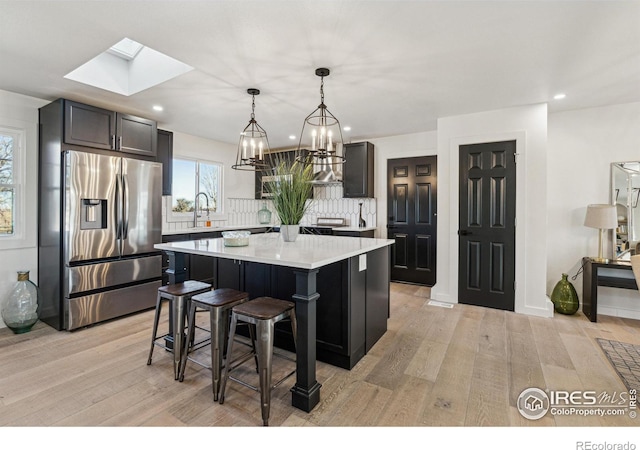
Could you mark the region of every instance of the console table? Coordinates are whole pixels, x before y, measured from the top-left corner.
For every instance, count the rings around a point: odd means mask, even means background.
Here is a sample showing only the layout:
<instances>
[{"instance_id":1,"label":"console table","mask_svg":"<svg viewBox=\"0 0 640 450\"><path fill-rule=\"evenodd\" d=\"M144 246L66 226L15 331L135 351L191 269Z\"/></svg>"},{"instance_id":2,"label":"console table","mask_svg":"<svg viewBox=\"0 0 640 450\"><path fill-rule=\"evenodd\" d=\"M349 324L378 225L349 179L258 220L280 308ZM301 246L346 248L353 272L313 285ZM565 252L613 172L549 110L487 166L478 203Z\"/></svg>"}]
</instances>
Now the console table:
<instances>
[{"instance_id":1,"label":"console table","mask_svg":"<svg viewBox=\"0 0 640 450\"><path fill-rule=\"evenodd\" d=\"M582 259L583 267L583 300L582 309L584 314L589 318L591 322L597 322L597 290L598 286L610 287L628 289L639 289L634 278L627 278L602 275L602 269L611 269L619 271L632 271L631 263L628 261L620 261L614 260L607 262L597 262L592 258L586 257Z\"/></svg>"}]
</instances>

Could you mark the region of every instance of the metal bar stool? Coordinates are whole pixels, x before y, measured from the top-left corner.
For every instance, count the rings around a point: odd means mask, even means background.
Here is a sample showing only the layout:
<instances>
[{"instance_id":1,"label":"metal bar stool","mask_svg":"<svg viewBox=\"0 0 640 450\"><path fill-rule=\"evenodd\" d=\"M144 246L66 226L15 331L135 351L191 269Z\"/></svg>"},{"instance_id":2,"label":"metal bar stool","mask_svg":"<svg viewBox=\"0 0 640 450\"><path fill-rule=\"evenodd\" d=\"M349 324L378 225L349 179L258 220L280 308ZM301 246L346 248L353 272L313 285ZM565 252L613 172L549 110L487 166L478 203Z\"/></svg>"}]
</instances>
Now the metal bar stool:
<instances>
[{"instance_id":1,"label":"metal bar stool","mask_svg":"<svg viewBox=\"0 0 640 450\"><path fill-rule=\"evenodd\" d=\"M228 351L220 391L219 403L223 405L225 397L225 387L229 378L249 388L260 392L262 417L264 426L268 426L270 407L271 390L280 384L295 373L295 369L272 385L272 360L274 353L274 324L288 318L291 322L292 331L295 343L297 336L297 330L294 303L269 297L259 297L232 308L231 322L228 341ZM255 325L257 338L256 349L259 378L259 387L253 386L239 379L232 377L230 373L244 363L248 358L233 359L233 342L236 328L238 321ZM290 360L296 361L283 355L277 355Z\"/></svg>"},{"instance_id":2,"label":"metal bar stool","mask_svg":"<svg viewBox=\"0 0 640 450\"><path fill-rule=\"evenodd\" d=\"M222 288L195 295L191 298L188 319L188 329L181 357L179 373L179 381L183 382L186 367L187 359L210 369L212 374L212 386L214 401L218 401L218 397L226 338L228 334L230 308L250 300L248 293L228 288ZM209 311L211 336L210 342L211 350L211 366L206 366L189 356L190 351L189 347L194 338L195 328L195 315L198 308L205 311Z\"/></svg>"},{"instance_id":3,"label":"metal bar stool","mask_svg":"<svg viewBox=\"0 0 640 450\"><path fill-rule=\"evenodd\" d=\"M181 355L183 346L182 340L184 333L185 323L185 319L187 304L192 296L212 290L212 286L207 283L190 280L184 282L162 286L158 290L158 291L151 344L148 358L147 365L151 365L154 346L159 346L173 352L174 377L178 380ZM163 301L170 301L173 314L172 333L167 333L161 336L157 335L162 306ZM157 341L171 336L173 343L173 349Z\"/></svg>"}]
</instances>

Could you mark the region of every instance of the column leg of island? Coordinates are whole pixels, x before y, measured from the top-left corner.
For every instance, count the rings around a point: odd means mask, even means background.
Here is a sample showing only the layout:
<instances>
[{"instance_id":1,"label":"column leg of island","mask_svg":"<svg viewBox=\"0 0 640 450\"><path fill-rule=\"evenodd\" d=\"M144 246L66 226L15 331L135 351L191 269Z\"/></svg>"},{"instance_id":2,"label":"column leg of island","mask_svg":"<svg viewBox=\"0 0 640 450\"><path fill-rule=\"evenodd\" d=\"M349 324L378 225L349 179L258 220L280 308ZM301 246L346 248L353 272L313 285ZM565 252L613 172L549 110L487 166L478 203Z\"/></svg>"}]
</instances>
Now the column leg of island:
<instances>
[{"instance_id":1,"label":"column leg of island","mask_svg":"<svg viewBox=\"0 0 640 450\"><path fill-rule=\"evenodd\" d=\"M169 260L169 265L166 273L168 276L168 281L170 285L187 281L187 272L185 262L185 258L189 256L184 253L169 251L165 251ZM167 348L173 348L174 340L172 337L174 327L173 323L175 315L172 307L169 311L169 335L165 340L165 344Z\"/></svg>"},{"instance_id":2,"label":"column leg of island","mask_svg":"<svg viewBox=\"0 0 640 450\"><path fill-rule=\"evenodd\" d=\"M321 385L316 381L316 302L319 297L316 288L316 277L318 270L294 270L296 285L296 289L293 299L296 305L295 309L297 324L296 359L296 382L291 390L293 406L306 412L310 412L319 402Z\"/></svg>"}]
</instances>

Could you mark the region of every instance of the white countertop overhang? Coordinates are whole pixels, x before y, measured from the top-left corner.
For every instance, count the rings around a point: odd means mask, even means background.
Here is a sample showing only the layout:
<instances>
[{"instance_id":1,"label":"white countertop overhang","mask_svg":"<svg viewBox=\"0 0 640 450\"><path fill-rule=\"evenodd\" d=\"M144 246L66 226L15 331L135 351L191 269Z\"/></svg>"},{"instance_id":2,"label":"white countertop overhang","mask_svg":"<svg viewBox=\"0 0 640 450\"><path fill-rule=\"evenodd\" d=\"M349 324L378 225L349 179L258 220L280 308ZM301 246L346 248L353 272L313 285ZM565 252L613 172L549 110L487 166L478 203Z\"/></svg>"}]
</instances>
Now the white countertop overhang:
<instances>
[{"instance_id":1,"label":"white countertop overhang","mask_svg":"<svg viewBox=\"0 0 640 450\"><path fill-rule=\"evenodd\" d=\"M162 230L162 236L185 234L194 234L220 231L247 230L280 227L276 224L262 224L260 225L233 225L209 227L202 226L198 227L185 228L174 230ZM333 230L347 232L362 232L376 230L375 226L362 227L344 226L340 226L338 227L323 227L326 228L330 228ZM301 227L309 227L314 228L318 225L301 225Z\"/></svg>"},{"instance_id":2,"label":"white countertop overhang","mask_svg":"<svg viewBox=\"0 0 640 450\"><path fill-rule=\"evenodd\" d=\"M339 261L385 247L393 244L395 240L385 239L333 236L299 235L295 242L284 242L279 233L267 233L249 235L249 245L242 247L225 247L223 238L203 239L156 244L155 249L246 261L305 269L315 269Z\"/></svg>"},{"instance_id":3,"label":"white countertop overhang","mask_svg":"<svg viewBox=\"0 0 640 450\"><path fill-rule=\"evenodd\" d=\"M271 228L275 225L267 224L263 224L261 225L244 225L222 226L209 227L201 226L197 227L185 228L174 230L163 230L162 233L163 236L171 235L188 234L194 234L211 232L222 231L248 230L257 229Z\"/></svg>"}]
</instances>

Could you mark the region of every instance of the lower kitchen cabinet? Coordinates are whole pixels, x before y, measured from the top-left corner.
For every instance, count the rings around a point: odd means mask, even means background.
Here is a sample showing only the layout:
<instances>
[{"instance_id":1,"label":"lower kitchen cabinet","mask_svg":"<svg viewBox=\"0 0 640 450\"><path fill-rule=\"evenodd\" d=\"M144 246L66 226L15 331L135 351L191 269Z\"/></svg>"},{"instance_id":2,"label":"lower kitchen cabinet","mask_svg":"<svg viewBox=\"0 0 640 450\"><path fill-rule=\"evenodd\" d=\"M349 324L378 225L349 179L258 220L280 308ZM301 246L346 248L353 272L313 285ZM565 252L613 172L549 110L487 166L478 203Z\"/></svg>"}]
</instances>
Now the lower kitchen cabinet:
<instances>
[{"instance_id":1,"label":"lower kitchen cabinet","mask_svg":"<svg viewBox=\"0 0 640 450\"><path fill-rule=\"evenodd\" d=\"M333 235L336 236L358 237L362 237L373 238L374 236L375 230L357 231L346 231L335 229L333 231Z\"/></svg>"},{"instance_id":2,"label":"lower kitchen cabinet","mask_svg":"<svg viewBox=\"0 0 640 450\"><path fill-rule=\"evenodd\" d=\"M188 279L214 284L214 268L212 259L210 257L198 255L185 255L184 259L185 263L185 267ZM162 243L192 240L218 238L222 237L222 231L209 231L203 232L186 234L166 235L162 237ZM163 285L169 284L169 277L166 272L169 266L168 255L163 251ZM266 227L262 228L250 228L252 234L268 232L269 228ZM231 267L229 269L239 270L240 269ZM224 278L228 277L225 273Z\"/></svg>"},{"instance_id":3,"label":"lower kitchen cabinet","mask_svg":"<svg viewBox=\"0 0 640 450\"><path fill-rule=\"evenodd\" d=\"M187 278L191 280L196 280L213 284L213 268L211 258L198 255L185 255L184 262ZM165 235L161 238L163 243L170 242L186 241L196 239L207 239L221 236L219 232L206 232L208 233L188 234ZM167 253L163 251L163 285L169 284L169 276L166 272L169 267L169 261Z\"/></svg>"},{"instance_id":4,"label":"lower kitchen cabinet","mask_svg":"<svg viewBox=\"0 0 640 450\"><path fill-rule=\"evenodd\" d=\"M208 283L213 285L214 281L214 277L213 264L210 257L198 255L190 255L190 260L189 267L190 265L189 279ZM212 232L195 233L189 235L189 240L208 239L221 237L221 232L217 231L210 231Z\"/></svg>"},{"instance_id":5,"label":"lower kitchen cabinet","mask_svg":"<svg viewBox=\"0 0 640 450\"><path fill-rule=\"evenodd\" d=\"M271 296L269 287L270 285L270 273L269 266L264 264L251 262L228 259L216 258L213 262L214 280L215 278L214 288L223 287L246 291L251 299L263 296Z\"/></svg>"},{"instance_id":6,"label":"lower kitchen cabinet","mask_svg":"<svg viewBox=\"0 0 640 450\"><path fill-rule=\"evenodd\" d=\"M317 290L320 296L317 302L316 345L317 359L350 370L386 331L386 325L389 314L388 302L381 293L388 292L389 286L379 286L379 280L389 279L379 275L379 271L388 270L388 248L383 248L368 254L367 270L360 270L359 256L328 265L319 269L317 276ZM229 259L215 258L214 263L214 288L226 287L248 292L250 299L265 296L290 300L295 292L295 275L291 268ZM275 342L278 347L294 351L293 339L289 324L276 324L276 335Z\"/></svg>"},{"instance_id":7,"label":"lower kitchen cabinet","mask_svg":"<svg viewBox=\"0 0 640 450\"><path fill-rule=\"evenodd\" d=\"M167 253L163 251L162 254L162 284L166 285L170 284L169 275L167 271L169 268L169 257ZM162 235L162 243L184 241L189 240L189 234L180 234L176 235ZM184 262L186 273L189 274L189 267L190 259L188 254L184 259Z\"/></svg>"}]
</instances>

